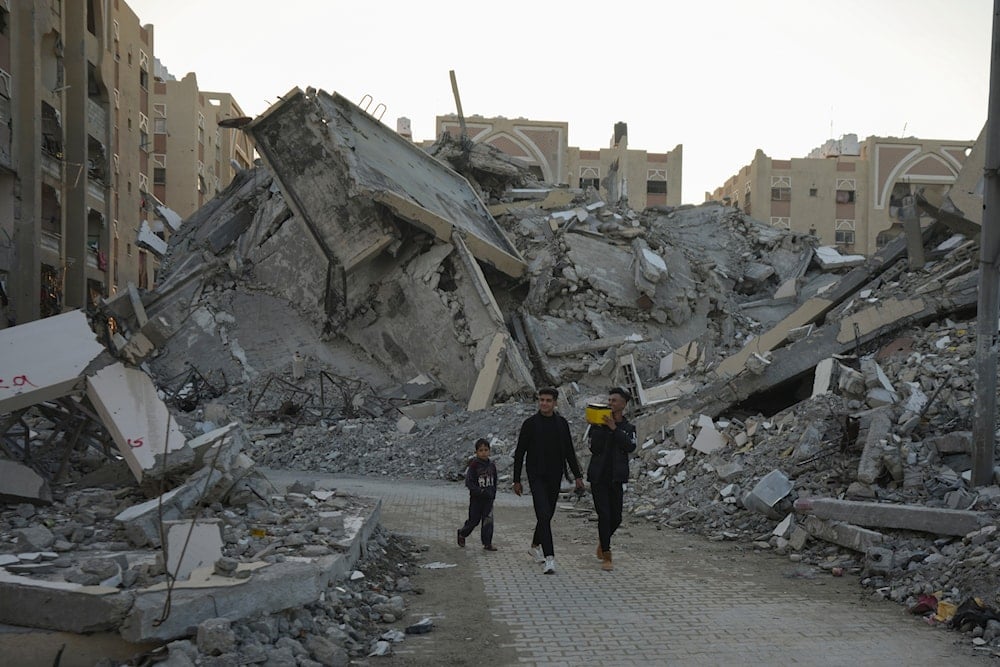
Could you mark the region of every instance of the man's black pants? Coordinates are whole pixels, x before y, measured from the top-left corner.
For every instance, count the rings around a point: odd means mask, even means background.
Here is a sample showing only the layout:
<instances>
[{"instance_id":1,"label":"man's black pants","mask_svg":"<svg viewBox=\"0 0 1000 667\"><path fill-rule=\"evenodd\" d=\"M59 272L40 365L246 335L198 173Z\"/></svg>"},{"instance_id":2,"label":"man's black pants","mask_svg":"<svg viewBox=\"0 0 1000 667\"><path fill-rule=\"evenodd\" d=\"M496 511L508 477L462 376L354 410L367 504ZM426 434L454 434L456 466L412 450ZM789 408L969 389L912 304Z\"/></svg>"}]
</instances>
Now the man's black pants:
<instances>
[{"instance_id":1,"label":"man's black pants","mask_svg":"<svg viewBox=\"0 0 1000 667\"><path fill-rule=\"evenodd\" d=\"M561 476L547 478L530 478L529 483L536 520L536 524L533 535L532 545L541 545L544 556L553 556L554 552L551 522L554 515L561 485Z\"/></svg>"},{"instance_id":2,"label":"man's black pants","mask_svg":"<svg viewBox=\"0 0 1000 667\"><path fill-rule=\"evenodd\" d=\"M623 497L623 483L605 482L591 483L591 491L593 498L594 506L598 516L598 528L601 550L610 551L611 537L620 525L622 521Z\"/></svg>"}]
</instances>

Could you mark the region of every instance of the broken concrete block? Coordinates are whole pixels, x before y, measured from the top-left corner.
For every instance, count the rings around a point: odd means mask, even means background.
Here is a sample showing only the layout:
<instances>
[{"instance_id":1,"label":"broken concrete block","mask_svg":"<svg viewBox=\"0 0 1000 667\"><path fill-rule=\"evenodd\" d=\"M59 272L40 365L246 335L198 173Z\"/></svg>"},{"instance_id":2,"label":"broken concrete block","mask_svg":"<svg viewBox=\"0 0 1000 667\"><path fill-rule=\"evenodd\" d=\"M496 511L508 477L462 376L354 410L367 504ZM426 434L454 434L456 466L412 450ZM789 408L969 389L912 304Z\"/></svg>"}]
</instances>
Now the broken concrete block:
<instances>
[{"instance_id":1,"label":"broken concrete block","mask_svg":"<svg viewBox=\"0 0 1000 667\"><path fill-rule=\"evenodd\" d=\"M663 456L657 461L658 465L669 467L673 467L681 463L686 457L684 450L678 449L671 450L667 450L663 452Z\"/></svg>"},{"instance_id":2,"label":"broken concrete block","mask_svg":"<svg viewBox=\"0 0 1000 667\"><path fill-rule=\"evenodd\" d=\"M58 315L0 330L0 359L5 360L0 372L0 414L11 412L66 395L82 384L81 375L87 367L104 349L89 326L83 311L71 311Z\"/></svg>"},{"instance_id":3,"label":"broken concrete block","mask_svg":"<svg viewBox=\"0 0 1000 667\"><path fill-rule=\"evenodd\" d=\"M140 332L135 332L128 340L124 347L119 352L122 357L131 364L137 366L141 363L155 351L155 346L145 335Z\"/></svg>"},{"instance_id":4,"label":"broken concrete block","mask_svg":"<svg viewBox=\"0 0 1000 667\"><path fill-rule=\"evenodd\" d=\"M410 433L416 428L416 421L405 415L403 415L397 420L396 425L397 431L406 434Z\"/></svg>"},{"instance_id":5,"label":"broken concrete block","mask_svg":"<svg viewBox=\"0 0 1000 667\"><path fill-rule=\"evenodd\" d=\"M865 484L872 485L883 474L885 467L883 460L892 425L887 412L881 410L871 414L871 420L867 431L864 448L858 466L857 480Z\"/></svg>"},{"instance_id":6,"label":"broken concrete block","mask_svg":"<svg viewBox=\"0 0 1000 667\"><path fill-rule=\"evenodd\" d=\"M880 575L888 574L898 567L894 562L894 553L891 549L874 546L870 546L865 551L865 569L868 573Z\"/></svg>"},{"instance_id":7,"label":"broken concrete block","mask_svg":"<svg viewBox=\"0 0 1000 667\"><path fill-rule=\"evenodd\" d=\"M94 375L87 378L87 394L114 440L116 445L136 479L141 482L146 475L157 476L192 462L194 457L176 421L171 418L166 405L159 397L149 376L139 370L127 368L119 363L104 368Z\"/></svg>"},{"instance_id":8,"label":"broken concrete block","mask_svg":"<svg viewBox=\"0 0 1000 667\"><path fill-rule=\"evenodd\" d=\"M237 638L230 619L224 618L213 618L202 621L198 626L196 638L199 652L209 656L216 656L227 653L231 653L237 644Z\"/></svg>"},{"instance_id":9,"label":"broken concrete block","mask_svg":"<svg viewBox=\"0 0 1000 667\"><path fill-rule=\"evenodd\" d=\"M716 466L716 473L719 479L723 481L728 482L743 472L744 468L743 464L738 461L732 461Z\"/></svg>"},{"instance_id":10,"label":"broken concrete block","mask_svg":"<svg viewBox=\"0 0 1000 667\"><path fill-rule=\"evenodd\" d=\"M14 531L17 547L22 550L39 552L44 551L51 547L55 540L55 536L48 528L43 525L38 524Z\"/></svg>"},{"instance_id":11,"label":"broken concrete block","mask_svg":"<svg viewBox=\"0 0 1000 667\"><path fill-rule=\"evenodd\" d=\"M972 433L969 431L956 431L952 432L928 437L923 440L924 444L932 447L940 454L971 454L972 450Z\"/></svg>"},{"instance_id":12,"label":"broken concrete block","mask_svg":"<svg viewBox=\"0 0 1000 667\"><path fill-rule=\"evenodd\" d=\"M805 545L810 537L810 533L803 528L798 526L796 526L788 538L789 546L796 551L800 551Z\"/></svg>"},{"instance_id":13,"label":"broken concrete block","mask_svg":"<svg viewBox=\"0 0 1000 667\"><path fill-rule=\"evenodd\" d=\"M51 490L46 480L39 475L32 469L19 463L4 459L0 459L0 502L15 503L50 504L52 500Z\"/></svg>"},{"instance_id":14,"label":"broken concrete block","mask_svg":"<svg viewBox=\"0 0 1000 667\"><path fill-rule=\"evenodd\" d=\"M804 529L813 537L860 552L864 552L871 547L881 545L886 539L883 534L854 525L838 521L825 521L815 516L808 516L803 523Z\"/></svg>"},{"instance_id":15,"label":"broken concrete block","mask_svg":"<svg viewBox=\"0 0 1000 667\"><path fill-rule=\"evenodd\" d=\"M504 360L507 347L509 343L509 336L503 333L495 333L488 349L483 359L482 365L467 405L468 412L484 409L492 405L500 376L499 372Z\"/></svg>"},{"instance_id":16,"label":"broken concrete block","mask_svg":"<svg viewBox=\"0 0 1000 667\"><path fill-rule=\"evenodd\" d=\"M772 530L772 535L784 538L788 536L792 530L797 527L794 520L794 514L789 514Z\"/></svg>"},{"instance_id":17,"label":"broken concrete block","mask_svg":"<svg viewBox=\"0 0 1000 667\"><path fill-rule=\"evenodd\" d=\"M343 535L345 530L345 525L343 512L339 511L321 511L317 513L318 527L326 530L335 535Z\"/></svg>"},{"instance_id":18,"label":"broken concrete block","mask_svg":"<svg viewBox=\"0 0 1000 667\"><path fill-rule=\"evenodd\" d=\"M744 507L762 514L776 520L782 520L787 513L785 506L778 504L788 497L794 487L791 481L779 470L773 470L758 481L754 488L746 494L742 500ZM786 503L789 510L792 503Z\"/></svg>"},{"instance_id":19,"label":"broken concrete block","mask_svg":"<svg viewBox=\"0 0 1000 667\"><path fill-rule=\"evenodd\" d=\"M826 358L817 365L814 376L812 395L813 397L829 393L831 389L831 383L836 361L832 358Z\"/></svg>"},{"instance_id":20,"label":"broken concrete block","mask_svg":"<svg viewBox=\"0 0 1000 667\"><path fill-rule=\"evenodd\" d=\"M991 523L989 515L984 513L940 508L861 501L853 501L811 497L797 500L794 505L796 512L811 514L820 518L845 520L860 525L920 531L934 534L962 536Z\"/></svg>"},{"instance_id":21,"label":"broken concrete block","mask_svg":"<svg viewBox=\"0 0 1000 667\"><path fill-rule=\"evenodd\" d=\"M196 521L163 521L167 542L165 547L166 565L167 571L173 575L176 580L187 580L194 569L213 565L222 555L223 542L221 521L217 519L200 519Z\"/></svg>"},{"instance_id":22,"label":"broken concrete block","mask_svg":"<svg viewBox=\"0 0 1000 667\"><path fill-rule=\"evenodd\" d=\"M688 367L697 362L700 352L698 344L695 340L689 343L680 347L661 359L659 369L659 378L663 379Z\"/></svg>"}]
</instances>

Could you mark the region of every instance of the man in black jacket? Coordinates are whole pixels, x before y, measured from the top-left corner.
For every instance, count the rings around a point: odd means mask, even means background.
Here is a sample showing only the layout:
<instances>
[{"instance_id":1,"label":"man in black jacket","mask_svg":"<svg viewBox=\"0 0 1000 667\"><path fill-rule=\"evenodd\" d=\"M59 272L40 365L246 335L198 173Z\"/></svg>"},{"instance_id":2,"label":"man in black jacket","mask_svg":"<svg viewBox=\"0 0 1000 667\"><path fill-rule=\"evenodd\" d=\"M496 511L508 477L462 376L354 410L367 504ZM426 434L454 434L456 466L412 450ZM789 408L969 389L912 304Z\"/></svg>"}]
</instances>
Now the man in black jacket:
<instances>
[{"instance_id":1,"label":"man in black jacket","mask_svg":"<svg viewBox=\"0 0 1000 667\"><path fill-rule=\"evenodd\" d=\"M555 412L558 391L553 388L543 388L538 391L538 412L525 420L522 424L514 454L513 490L519 497L522 493L521 475L522 467L527 457L527 474L536 520L530 552L537 560L544 562L543 574L555 574L555 563L551 523L556 507L565 463L569 465L574 475L576 489L584 489L581 470L574 451L572 438L567 420Z\"/></svg>"},{"instance_id":2,"label":"man in black jacket","mask_svg":"<svg viewBox=\"0 0 1000 667\"><path fill-rule=\"evenodd\" d=\"M623 412L631 396L626 390L616 386L609 391L608 404L611 409L611 415L605 415L603 425L591 425L589 433L591 457L587 473L598 519L599 543L596 554L602 561L602 569L609 572L613 569L610 543L612 536L621 523L623 508L623 484L628 480L629 466L628 457L636 448L636 428L624 417Z\"/></svg>"}]
</instances>

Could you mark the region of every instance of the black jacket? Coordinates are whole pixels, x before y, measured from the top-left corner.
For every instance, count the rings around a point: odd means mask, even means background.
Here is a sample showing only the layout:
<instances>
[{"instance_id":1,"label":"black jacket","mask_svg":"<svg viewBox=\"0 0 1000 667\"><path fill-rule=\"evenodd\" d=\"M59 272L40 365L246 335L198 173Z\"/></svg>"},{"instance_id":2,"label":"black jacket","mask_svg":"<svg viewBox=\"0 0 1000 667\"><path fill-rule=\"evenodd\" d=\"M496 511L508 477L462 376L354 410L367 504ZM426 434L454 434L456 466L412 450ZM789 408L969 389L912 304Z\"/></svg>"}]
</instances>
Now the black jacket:
<instances>
[{"instance_id":1,"label":"black jacket","mask_svg":"<svg viewBox=\"0 0 1000 667\"><path fill-rule=\"evenodd\" d=\"M591 425L589 433L591 457L586 478L592 483L610 480L615 483L623 483L628 480L629 468L628 457L636 448L636 427L626 419L616 424L616 429L612 430L604 425Z\"/></svg>"},{"instance_id":2,"label":"black jacket","mask_svg":"<svg viewBox=\"0 0 1000 667\"><path fill-rule=\"evenodd\" d=\"M572 437L567 420L557 413L547 418L540 413L536 413L525 420L522 424L514 454L514 483L520 483L522 466L527 458L527 475L529 480L534 478L559 479L563 476L564 462L568 464L576 478L582 478L581 469L574 450Z\"/></svg>"},{"instance_id":3,"label":"black jacket","mask_svg":"<svg viewBox=\"0 0 1000 667\"><path fill-rule=\"evenodd\" d=\"M494 499L496 494L497 480L497 472L496 465L490 460L483 461L477 457L472 457L468 465L465 478L465 483L470 492L470 496Z\"/></svg>"}]
</instances>

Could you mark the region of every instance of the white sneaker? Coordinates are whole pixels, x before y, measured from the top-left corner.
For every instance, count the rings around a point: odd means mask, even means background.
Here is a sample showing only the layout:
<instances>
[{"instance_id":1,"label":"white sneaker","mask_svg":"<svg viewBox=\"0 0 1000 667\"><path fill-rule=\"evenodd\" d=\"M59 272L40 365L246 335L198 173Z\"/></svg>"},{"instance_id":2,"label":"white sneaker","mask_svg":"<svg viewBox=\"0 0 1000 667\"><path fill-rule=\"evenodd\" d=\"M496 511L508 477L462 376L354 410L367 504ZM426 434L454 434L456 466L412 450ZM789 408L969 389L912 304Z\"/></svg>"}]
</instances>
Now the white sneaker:
<instances>
[{"instance_id":1,"label":"white sneaker","mask_svg":"<svg viewBox=\"0 0 1000 667\"><path fill-rule=\"evenodd\" d=\"M538 546L533 546L529 548L529 552L534 559L537 563L541 563L545 562L545 557L542 548L539 544Z\"/></svg>"},{"instance_id":2,"label":"white sneaker","mask_svg":"<svg viewBox=\"0 0 1000 667\"><path fill-rule=\"evenodd\" d=\"M543 574L555 574L555 561L554 556L549 556L544 558Z\"/></svg>"}]
</instances>

